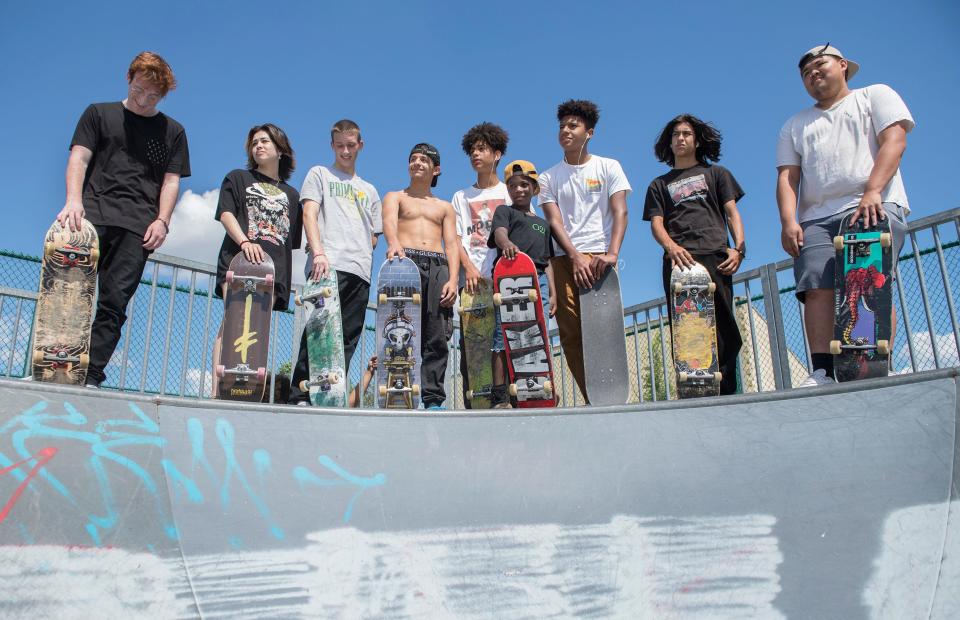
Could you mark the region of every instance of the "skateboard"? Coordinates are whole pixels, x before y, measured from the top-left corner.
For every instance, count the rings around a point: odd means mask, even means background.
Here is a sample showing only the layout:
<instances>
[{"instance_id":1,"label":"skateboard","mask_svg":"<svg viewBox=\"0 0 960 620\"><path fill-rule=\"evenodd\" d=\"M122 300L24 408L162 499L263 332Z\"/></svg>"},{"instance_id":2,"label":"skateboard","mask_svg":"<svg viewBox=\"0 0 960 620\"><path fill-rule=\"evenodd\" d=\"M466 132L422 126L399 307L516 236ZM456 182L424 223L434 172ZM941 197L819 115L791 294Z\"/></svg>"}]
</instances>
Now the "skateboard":
<instances>
[{"instance_id":1,"label":"skateboard","mask_svg":"<svg viewBox=\"0 0 960 620\"><path fill-rule=\"evenodd\" d=\"M264 394L269 345L269 337L273 303L274 279L275 271L272 259L265 254L262 264L254 265L240 252L231 261L225 278L226 286L220 362L215 369L219 399L260 402Z\"/></svg>"},{"instance_id":2,"label":"skateboard","mask_svg":"<svg viewBox=\"0 0 960 620\"><path fill-rule=\"evenodd\" d=\"M92 224L84 219L79 231L74 232L54 221L45 237L34 330L32 362L32 375L34 380L66 384L82 385L85 381L89 362L91 327L95 296L99 253L98 235Z\"/></svg>"},{"instance_id":3,"label":"skateboard","mask_svg":"<svg viewBox=\"0 0 960 620\"><path fill-rule=\"evenodd\" d=\"M722 376L719 367L714 294L716 287L707 270L700 263L696 263L687 270L676 266L672 269L670 281L670 307L673 356L677 382L677 394L680 399L719 395Z\"/></svg>"},{"instance_id":4,"label":"skateboard","mask_svg":"<svg viewBox=\"0 0 960 620\"><path fill-rule=\"evenodd\" d=\"M625 332L623 320L623 309L618 272L610 267L594 284L590 289L580 289L580 317L587 398L592 405L624 405L629 399L630 378L628 374Z\"/></svg>"},{"instance_id":5,"label":"skateboard","mask_svg":"<svg viewBox=\"0 0 960 620\"><path fill-rule=\"evenodd\" d=\"M406 258L394 258L383 263L379 272L377 286L377 338L378 366L377 379L379 406L385 409L417 409L420 403L421 340L420 336L421 316L421 286L420 271L414 262Z\"/></svg>"},{"instance_id":6,"label":"skateboard","mask_svg":"<svg viewBox=\"0 0 960 620\"><path fill-rule=\"evenodd\" d=\"M833 239L836 252L835 273L835 307L834 338L830 344L830 352L835 355L834 362L835 376L838 381L847 381L872 377L887 376L889 367L892 309L891 279L893 258L892 253L892 239L888 219L880 220L874 227L862 228L862 220L852 227L848 224L852 213L841 222L839 234Z\"/></svg>"},{"instance_id":7,"label":"skateboard","mask_svg":"<svg viewBox=\"0 0 960 620\"><path fill-rule=\"evenodd\" d=\"M321 407L345 407L347 403L347 381L343 343L343 337L337 277L336 272L331 270L324 278L307 281L301 294L293 299L298 306L304 305L308 313L305 325L309 373L309 379L300 382L299 388L305 393L309 393L311 404Z\"/></svg>"},{"instance_id":8,"label":"skateboard","mask_svg":"<svg viewBox=\"0 0 960 620\"><path fill-rule=\"evenodd\" d=\"M469 293L465 288L460 295L460 326L463 336L466 373L465 381L468 387L466 397L473 409L491 408L493 377L491 358L491 347L494 328L494 310L491 286L487 280L481 280L476 293Z\"/></svg>"},{"instance_id":9,"label":"skateboard","mask_svg":"<svg viewBox=\"0 0 960 620\"><path fill-rule=\"evenodd\" d=\"M513 260L503 257L498 260L494 269L494 289L493 302L499 312L504 340L507 370L509 379L508 392L517 399L517 405L522 408L555 406L555 400L549 335L541 301L536 267L528 255L519 251Z\"/></svg>"}]
</instances>

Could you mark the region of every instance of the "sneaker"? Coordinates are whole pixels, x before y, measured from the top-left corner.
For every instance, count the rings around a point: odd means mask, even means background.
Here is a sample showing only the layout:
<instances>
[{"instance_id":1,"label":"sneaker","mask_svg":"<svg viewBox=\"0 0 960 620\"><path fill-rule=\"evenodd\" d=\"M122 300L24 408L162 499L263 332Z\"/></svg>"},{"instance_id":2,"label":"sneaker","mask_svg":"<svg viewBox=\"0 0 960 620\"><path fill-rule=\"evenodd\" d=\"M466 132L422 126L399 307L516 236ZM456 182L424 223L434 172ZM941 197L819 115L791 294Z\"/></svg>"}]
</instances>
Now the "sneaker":
<instances>
[{"instance_id":1,"label":"sneaker","mask_svg":"<svg viewBox=\"0 0 960 620\"><path fill-rule=\"evenodd\" d=\"M511 409L514 407L508 402L504 403L499 403L494 406L493 409Z\"/></svg>"},{"instance_id":2,"label":"sneaker","mask_svg":"<svg viewBox=\"0 0 960 620\"><path fill-rule=\"evenodd\" d=\"M827 376L825 369L817 369L805 380L796 387L801 388L822 386L834 383L834 379Z\"/></svg>"},{"instance_id":3,"label":"sneaker","mask_svg":"<svg viewBox=\"0 0 960 620\"><path fill-rule=\"evenodd\" d=\"M84 387L92 389L100 389L100 384L92 380L88 379Z\"/></svg>"},{"instance_id":4,"label":"sneaker","mask_svg":"<svg viewBox=\"0 0 960 620\"><path fill-rule=\"evenodd\" d=\"M296 402L296 406L307 407L305 406L310 406L310 402L306 401L301 400L301 401Z\"/></svg>"},{"instance_id":5,"label":"sneaker","mask_svg":"<svg viewBox=\"0 0 960 620\"><path fill-rule=\"evenodd\" d=\"M437 410L441 411L446 410L446 407L436 404L431 404L433 405L426 406L426 410L439 411Z\"/></svg>"}]
</instances>

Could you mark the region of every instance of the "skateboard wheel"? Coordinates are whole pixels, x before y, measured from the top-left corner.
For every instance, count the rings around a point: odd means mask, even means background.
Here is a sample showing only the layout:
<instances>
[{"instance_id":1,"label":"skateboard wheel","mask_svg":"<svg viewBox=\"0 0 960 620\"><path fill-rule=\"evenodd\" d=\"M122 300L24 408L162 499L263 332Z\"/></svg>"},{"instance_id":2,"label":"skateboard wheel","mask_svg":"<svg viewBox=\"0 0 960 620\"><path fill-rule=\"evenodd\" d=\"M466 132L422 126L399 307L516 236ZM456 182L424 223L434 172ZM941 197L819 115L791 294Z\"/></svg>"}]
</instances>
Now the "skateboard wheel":
<instances>
[{"instance_id":1,"label":"skateboard wheel","mask_svg":"<svg viewBox=\"0 0 960 620\"><path fill-rule=\"evenodd\" d=\"M324 297L327 298L332 296L333 295L333 291L331 287L324 287L320 290L320 294Z\"/></svg>"},{"instance_id":2,"label":"skateboard wheel","mask_svg":"<svg viewBox=\"0 0 960 620\"><path fill-rule=\"evenodd\" d=\"M530 301L536 301L538 298L538 294L537 290L533 289L528 289L527 293L527 297L528 297Z\"/></svg>"},{"instance_id":3,"label":"skateboard wheel","mask_svg":"<svg viewBox=\"0 0 960 620\"><path fill-rule=\"evenodd\" d=\"M673 290L675 294L677 294L681 293L683 287L682 283L678 281L679 282L674 282L673 286Z\"/></svg>"},{"instance_id":4,"label":"skateboard wheel","mask_svg":"<svg viewBox=\"0 0 960 620\"><path fill-rule=\"evenodd\" d=\"M881 233L880 238L880 244L882 248L888 248L892 245L891 233Z\"/></svg>"},{"instance_id":5,"label":"skateboard wheel","mask_svg":"<svg viewBox=\"0 0 960 620\"><path fill-rule=\"evenodd\" d=\"M418 384L413 384L411 387L411 393L415 396L419 396L420 394L420 385Z\"/></svg>"},{"instance_id":6,"label":"skateboard wheel","mask_svg":"<svg viewBox=\"0 0 960 620\"><path fill-rule=\"evenodd\" d=\"M307 380L303 380L299 383L299 387L302 392L308 392L309 390L309 385Z\"/></svg>"},{"instance_id":7,"label":"skateboard wheel","mask_svg":"<svg viewBox=\"0 0 960 620\"><path fill-rule=\"evenodd\" d=\"M688 373L684 371L682 371L678 373L678 382L681 383L686 383L688 379Z\"/></svg>"},{"instance_id":8,"label":"skateboard wheel","mask_svg":"<svg viewBox=\"0 0 960 620\"><path fill-rule=\"evenodd\" d=\"M378 390L380 397L386 397L387 393L387 389L386 386L379 386Z\"/></svg>"},{"instance_id":9,"label":"skateboard wheel","mask_svg":"<svg viewBox=\"0 0 960 620\"><path fill-rule=\"evenodd\" d=\"M388 296L384 293L380 293L378 296L378 305L386 304Z\"/></svg>"},{"instance_id":10,"label":"skateboard wheel","mask_svg":"<svg viewBox=\"0 0 960 620\"><path fill-rule=\"evenodd\" d=\"M718 371L713 374L713 384L718 386L721 382L723 377L722 372Z\"/></svg>"},{"instance_id":11,"label":"skateboard wheel","mask_svg":"<svg viewBox=\"0 0 960 620\"><path fill-rule=\"evenodd\" d=\"M328 377L329 383L334 384L339 383L339 381L340 377L339 377L338 373L329 373Z\"/></svg>"},{"instance_id":12,"label":"skateboard wheel","mask_svg":"<svg viewBox=\"0 0 960 620\"><path fill-rule=\"evenodd\" d=\"M502 305L502 297L500 293L495 293L493 296L493 301L496 306L498 306Z\"/></svg>"},{"instance_id":13,"label":"skateboard wheel","mask_svg":"<svg viewBox=\"0 0 960 620\"><path fill-rule=\"evenodd\" d=\"M716 289L716 285L714 282L710 282L708 286L708 291L711 295L712 294L714 293Z\"/></svg>"},{"instance_id":14,"label":"skateboard wheel","mask_svg":"<svg viewBox=\"0 0 960 620\"><path fill-rule=\"evenodd\" d=\"M416 305L420 305L421 303L421 294L419 293L413 293L411 297L412 303Z\"/></svg>"},{"instance_id":15,"label":"skateboard wheel","mask_svg":"<svg viewBox=\"0 0 960 620\"><path fill-rule=\"evenodd\" d=\"M543 387L544 392L549 395L550 394L552 394L553 390L552 382L548 380L544 382Z\"/></svg>"},{"instance_id":16,"label":"skateboard wheel","mask_svg":"<svg viewBox=\"0 0 960 620\"><path fill-rule=\"evenodd\" d=\"M518 389L516 384L510 384L508 387L508 392L510 396L517 396L518 392Z\"/></svg>"},{"instance_id":17,"label":"skateboard wheel","mask_svg":"<svg viewBox=\"0 0 960 620\"><path fill-rule=\"evenodd\" d=\"M882 355L888 355L890 352L889 340L878 340L876 344L877 348L877 352Z\"/></svg>"},{"instance_id":18,"label":"skateboard wheel","mask_svg":"<svg viewBox=\"0 0 960 620\"><path fill-rule=\"evenodd\" d=\"M461 306L462 307L458 307L458 313L461 318L464 316L465 312L464 308Z\"/></svg>"},{"instance_id":19,"label":"skateboard wheel","mask_svg":"<svg viewBox=\"0 0 960 620\"><path fill-rule=\"evenodd\" d=\"M41 350L35 350L33 353L33 365L37 365L41 364L44 360L44 352Z\"/></svg>"},{"instance_id":20,"label":"skateboard wheel","mask_svg":"<svg viewBox=\"0 0 960 620\"><path fill-rule=\"evenodd\" d=\"M89 364L89 354L83 353L78 356L79 358L78 364L83 367L87 367Z\"/></svg>"},{"instance_id":21,"label":"skateboard wheel","mask_svg":"<svg viewBox=\"0 0 960 620\"><path fill-rule=\"evenodd\" d=\"M90 249L90 257L91 263L98 263L100 252L98 247Z\"/></svg>"},{"instance_id":22,"label":"skateboard wheel","mask_svg":"<svg viewBox=\"0 0 960 620\"><path fill-rule=\"evenodd\" d=\"M48 258L53 255L56 251L56 246L51 243L46 243L44 246L44 258Z\"/></svg>"},{"instance_id":23,"label":"skateboard wheel","mask_svg":"<svg viewBox=\"0 0 960 620\"><path fill-rule=\"evenodd\" d=\"M266 370L264 367L260 367L257 369L256 376L258 381L264 381L266 376Z\"/></svg>"},{"instance_id":24,"label":"skateboard wheel","mask_svg":"<svg viewBox=\"0 0 960 620\"><path fill-rule=\"evenodd\" d=\"M473 390L467 390L466 394L466 398L470 401L473 397Z\"/></svg>"},{"instance_id":25,"label":"skateboard wheel","mask_svg":"<svg viewBox=\"0 0 960 620\"><path fill-rule=\"evenodd\" d=\"M228 270L225 275L225 281L228 285L233 283L234 278L234 273L232 270Z\"/></svg>"},{"instance_id":26,"label":"skateboard wheel","mask_svg":"<svg viewBox=\"0 0 960 620\"><path fill-rule=\"evenodd\" d=\"M298 306L302 306L303 304L303 297L300 295L296 295L294 298L295 305Z\"/></svg>"},{"instance_id":27,"label":"skateboard wheel","mask_svg":"<svg viewBox=\"0 0 960 620\"><path fill-rule=\"evenodd\" d=\"M835 250L839 252L843 250L844 246L844 240L842 236L835 236L833 239L833 243Z\"/></svg>"},{"instance_id":28,"label":"skateboard wheel","mask_svg":"<svg viewBox=\"0 0 960 620\"><path fill-rule=\"evenodd\" d=\"M215 373L217 377L222 378L225 376L225 366L223 365L217 365L215 368Z\"/></svg>"},{"instance_id":29,"label":"skateboard wheel","mask_svg":"<svg viewBox=\"0 0 960 620\"><path fill-rule=\"evenodd\" d=\"M272 286L274 283L274 275L272 274L267 274L265 277L265 281L268 286Z\"/></svg>"},{"instance_id":30,"label":"skateboard wheel","mask_svg":"<svg viewBox=\"0 0 960 620\"><path fill-rule=\"evenodd\" d=\"M841 345L840 341L836 340L830 340L830 353L834 355L841 355Z\"/></svg>"}]
</instances>

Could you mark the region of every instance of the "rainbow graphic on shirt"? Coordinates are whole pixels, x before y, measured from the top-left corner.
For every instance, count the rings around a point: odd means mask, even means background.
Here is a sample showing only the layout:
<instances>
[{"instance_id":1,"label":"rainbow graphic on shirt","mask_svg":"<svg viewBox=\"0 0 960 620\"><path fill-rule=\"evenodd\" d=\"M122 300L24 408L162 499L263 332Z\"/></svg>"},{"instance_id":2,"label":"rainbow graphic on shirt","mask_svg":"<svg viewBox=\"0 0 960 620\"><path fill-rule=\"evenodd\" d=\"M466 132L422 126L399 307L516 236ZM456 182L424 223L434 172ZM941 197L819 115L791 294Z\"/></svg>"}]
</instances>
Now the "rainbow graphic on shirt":
<instances>
[{"instance_id":1,"label":"rainbow graphic on shirt","mask_svg":"<svg viewBox=\"0 0 960 620\"><path fill-rule=\"evenodd\" d=\"M593 193L598 193L602 191L602 185L599 179L586 178L586 187L588 192Z\"/></svg>"}]
</instances>

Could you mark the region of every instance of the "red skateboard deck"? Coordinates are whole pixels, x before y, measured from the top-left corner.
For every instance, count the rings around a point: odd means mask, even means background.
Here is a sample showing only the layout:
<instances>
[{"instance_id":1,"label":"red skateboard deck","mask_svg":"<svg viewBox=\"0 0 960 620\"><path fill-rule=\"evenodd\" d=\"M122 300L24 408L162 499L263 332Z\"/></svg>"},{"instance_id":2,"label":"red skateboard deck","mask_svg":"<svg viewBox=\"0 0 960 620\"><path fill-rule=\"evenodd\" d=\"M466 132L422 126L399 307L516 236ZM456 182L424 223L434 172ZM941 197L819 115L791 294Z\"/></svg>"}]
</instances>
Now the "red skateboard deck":
<instances>
[{"instance_id":1,"label":"red skateboard deck","mask_svg":"<svg viewBox=\"0 0 960 620\"><path fill-rule=\"evenodd\" d=\"M541 299L536 268L531 258L519 251L513 260L502 257L496 264L494 271L494 303L500 316L503 332L509 381L508 392L517 398L517 403L520 408L552 407L556 405L548 330Z\"/></svg>"}]
</instances>

